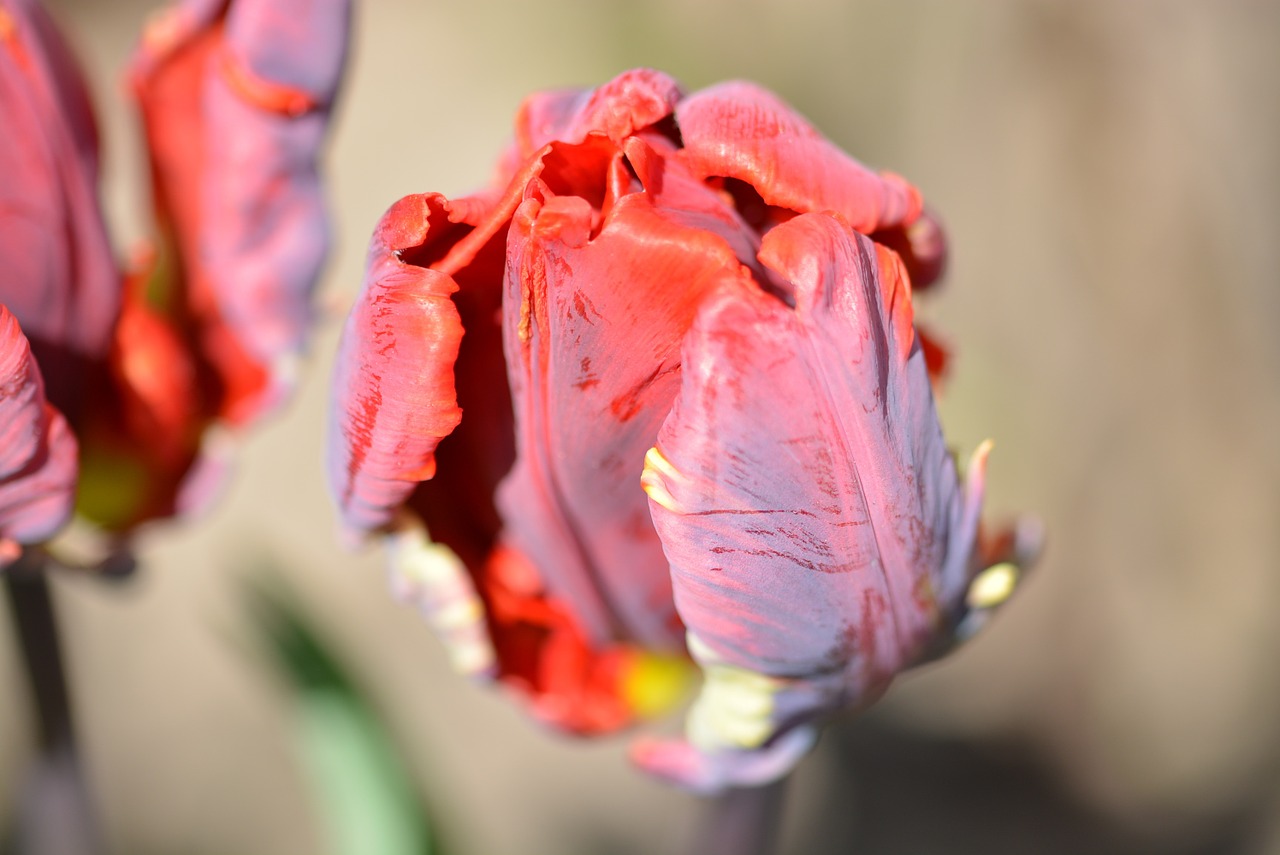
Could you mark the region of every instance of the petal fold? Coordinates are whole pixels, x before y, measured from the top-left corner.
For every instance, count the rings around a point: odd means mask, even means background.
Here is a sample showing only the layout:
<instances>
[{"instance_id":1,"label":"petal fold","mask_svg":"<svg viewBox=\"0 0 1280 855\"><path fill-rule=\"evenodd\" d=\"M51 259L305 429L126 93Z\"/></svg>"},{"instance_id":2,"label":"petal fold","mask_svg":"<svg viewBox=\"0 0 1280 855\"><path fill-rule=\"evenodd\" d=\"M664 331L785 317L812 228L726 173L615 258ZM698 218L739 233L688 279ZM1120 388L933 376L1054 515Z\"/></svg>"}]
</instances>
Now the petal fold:
<instances>
[{"instance_id":1,"label":"petal fold","mask_svg":"<svg viewBox=\"0 0 1280 855\"><path fill-rule=\"evenodd\" d=\"M694 93L680 102L675 111L684 146L681 155L692 172L701 178L726 177L750 183L767 204L806 213L830 210L840 213L855 230L865 233L917 220L923 207L918 190L893 173L875 173L848 156L774 94L747 82L726 82Z\"/></svg>"}]
</instances>

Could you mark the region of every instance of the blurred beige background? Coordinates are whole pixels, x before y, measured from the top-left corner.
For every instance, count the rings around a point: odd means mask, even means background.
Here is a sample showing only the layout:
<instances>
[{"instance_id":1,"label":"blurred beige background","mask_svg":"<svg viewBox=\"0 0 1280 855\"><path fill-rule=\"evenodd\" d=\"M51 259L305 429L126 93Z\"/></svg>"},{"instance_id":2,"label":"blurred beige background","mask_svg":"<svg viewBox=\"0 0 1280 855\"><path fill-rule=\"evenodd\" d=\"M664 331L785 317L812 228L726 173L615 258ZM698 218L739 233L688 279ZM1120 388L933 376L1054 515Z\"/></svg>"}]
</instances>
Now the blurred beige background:
<instances>
[{"instance_id":1,"label":"blurred beige background","mask_svg":"<svg viewBox=\"0 0 1280 855\"><path fill-rule=\"evenodd\" d=\"M921 310L957 345L957 364L941 405L949 439L964 450L992 435L991 507L1034 510L1048 522L1051 545L1035 576L991 629L956 657L902 681L869 719L833 730L798 775L787 810L785 852L1280 852L1280 281L1280 2L852 0L466 3L365 0L328 164L338 243L323 290L334 319L317 334L308 377L291 411L247 441L229 494L199 526L158 528L144 539L145 572L126 586L70 580L58 585L90 779L114 851L144 853L316 853L325 851L296 748L290 695L244 648L238 586L265 563L275 564L379 704L459 853L478 855L680 851L700 806L629 771L622 740L583 745L545 737L500 697L452 677L424 625L385 596L378 557L339 549L321 468L327 382L339 317L359 286L365 239L380 212L402 194L434 189L457 195L484 182L521 96L535 88L598 83L635 64L662 67L693 89L727 77L750 77L776 90L859 159L909 176L947 221L955 254L945 289ZM151 1L51 1L88 66L106 133L108 207L119 248L144 234L146 196L133 118L120 95L119 72ZM31 739L7 625L0 632L0 805L11 804Z\"/></svg>"}]
</instances>

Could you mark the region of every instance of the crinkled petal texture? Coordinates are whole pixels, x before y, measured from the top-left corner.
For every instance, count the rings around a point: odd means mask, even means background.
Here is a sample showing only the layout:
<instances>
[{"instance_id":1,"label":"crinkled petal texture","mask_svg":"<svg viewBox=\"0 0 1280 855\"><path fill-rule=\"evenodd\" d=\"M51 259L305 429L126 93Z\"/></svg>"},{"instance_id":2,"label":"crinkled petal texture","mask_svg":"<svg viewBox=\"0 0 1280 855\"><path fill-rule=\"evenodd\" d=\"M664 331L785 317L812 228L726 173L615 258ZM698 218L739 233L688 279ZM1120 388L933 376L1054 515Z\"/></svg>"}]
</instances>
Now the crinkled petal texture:
<instances>
[{"instance_id":1,"label":"crinkled petal texture","mask_svg":"<svg viewBox=\"0 0 1280 855\"><path fill-rule=\"evenodd\" d=\"M160 217L178 257L167 261L182 279L174 286L183 319L208 367L201 381L219 417L239 425L274 407L287 392L312 319L310 299L328 249L328 230L317 163L346 56L350 0L186 0L156 20L149 28L133 64L132 80L145 120Z\"/></svg>"},{"instance_id":2,"label":"crinkled petal texture","mask_svg":"<svg viewBox=\"0 0 1280 855\"><path fill-rule=\"evenodd\" d=\"M803 215L773 229L764 239L760 260L793 286L794 307L755 289L723 289L704 303L684 347L682 387L643 474L655 525L671 563L677 607L695 643L692 653L710 669L726 667L780 681L763 694L775 702L754 711L764 726L745 729L723 710L720 721L699 721L698 747L711 752L764 749L779 732L842 707L871 701L895 675L918 659L938 632L948 630L970 577L978 501L966 502L941 434L920 349L914 342L909 286L898 257L855 232L833 215ZM717 786L735 782L730 768L718 770Z\"/></svg>"},{"instance_id":3,"label":"crinkled petal texture","mask_svg":"<svg viewBox=\"0 0 1280 855\"><path fill-rule=\"evenodd\" d=\"M49 538L70 516L74 499L77 469L76 442L62 415L46 401L42 379L26 338L13 315L0 303L0 568L18 556L17 544L35 543Z\"/></svg>"},{"instance_id":4,"label":"crinkled petal texture","mask_svg":"<svg viewBox=\"0 0 1280 855\"><path fill-rule=\"evenodd\" d=\"M458 287L450 275L403 261L401 253L426 243L433 221L447 220L447 212L440 196L407 196L387 212L377 229L369 253L364 288L345 326L336 366L330 458L330 480L350 536L390 526L397 511L418 483L435 475L435 446L457 426L462 415L457 403L453 370L463 335L458 311L450 297Z\"/></svg>"},{"instance_id":5,"label":"crinkled petal texture","mask_svg":"<svg viewBox=\"0 0 1280 855\"><path fill-rule=\"evenodd\" d=\"M86 364L105 357L119 305L119 280L96 194L98 172L97 133L83 81L75 64L48 16L35 0L0 0L0 176L0 300L20 321L43 370L50 398L72 416L79 409Z\"/></svg>"}]
</instances>

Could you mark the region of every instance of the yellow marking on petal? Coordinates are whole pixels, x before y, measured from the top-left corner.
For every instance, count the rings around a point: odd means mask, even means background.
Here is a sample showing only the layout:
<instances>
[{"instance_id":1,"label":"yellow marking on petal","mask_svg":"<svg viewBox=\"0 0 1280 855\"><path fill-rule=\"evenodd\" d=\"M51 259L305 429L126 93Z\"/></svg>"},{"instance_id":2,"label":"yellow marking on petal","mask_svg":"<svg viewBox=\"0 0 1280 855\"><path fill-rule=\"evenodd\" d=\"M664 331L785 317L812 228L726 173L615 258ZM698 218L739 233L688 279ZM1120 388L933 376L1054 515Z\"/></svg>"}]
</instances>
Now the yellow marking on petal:
<instances>
[{"instance_id":1,"label":"yellow marking on petal","mask_svg":"<svg viewBox=\"0 0 1280 855\"><path fill-rule=\"evenodd\" d=\"M656 447L652 447L646 452L641 479L641 486L650 499L660 506L673 513L684 513L667 486L666 479L678 480L682 477L678 471L661 453Z\"/></svg>"},{"instance_id":2,"label":"yellow marking on petal","mask_svg":"<svg viewBox=\"0 0 1280 855\"><path fill-rule=\"evenodd\" d=\"M695 679L696 669L685 657L642 651L637 651L628 663L621 678L621 694L627 704L639 718L654 718L666 713L679 704L689 691Z\"/></svg>"},{"instance_id":3,"label":"yellow marking on petal","mask_svg":"<svg viewBox=\"0 0 1280 855\"><path fill-rule=\"evenodd\" d=\"M748 670L726 665L716 665L708 669L702 691L690 712L688 726L689 740L699 747L709 749L729 747L743 749L757 748L769 739L776 730L772 717L776 706L776 696L784 687L779 681Z\"/></svg>"},{"instance_id":4,"label":"yellow marking on petal","mask_svg":"<svg viewBox=\"0 0 1280 855\"><path fill-rule=\"evenodd\" d=\"M0 40L8 40L14 37L16 26L14 20L7 11L0 9Z\"/></svg>"},{"instance_id":5,"label":"yellow marking on petal","mask_svg":"<svg viewBox=\"0 0 1280 855\"><path fill-rule=\"evenodd\" d=\"M1015 589L1018 581L1019 571L1017 566L1007 561L987 568L977 575L971 583L968 590L966 600L969 607L975 609L991 609L1001 604L1011 596Z\"/></svg>"},{"instance_id":6,"label":"yellow marking on petal","mask_svg":"<svg viewBox=\"0 0 1280 855\"><path fill-rule=\"evenodd\" d=\"M667 477L674 478L678 478L682 477L674 465L663 455L656 446L651 448L646 452L644 461L646 469L653 469Z\"/></svg>"},{"instance_id":7,"label":"yellow marking on petal","mask_svg":"<svg viewBox=\"0 0 1280 855\"><path fill-rule=\"evenodd\" d=\"M778 723L774 721L777 696L787 688L789 682L747 669L724 663L716 652L692 633L687 633L687 645L690 653L703 667L705 677L703 687L688 716L687 735L692 744L707 751L726 748L751 749L760 747L776 733Z\"/></svg>"},{"instance_id":8,"label":"yellow marking on petal","mask_svg":"<svg viewBox=\"0 0 1280 855\"><path fill-rule=\"evenodd\" d=\"M980 443L971 454L965 468L965 474L971 473L977 468L985 465L986 461L994 447L994 442L992 438L987 438Z\"/></svg>"}]
</instances>

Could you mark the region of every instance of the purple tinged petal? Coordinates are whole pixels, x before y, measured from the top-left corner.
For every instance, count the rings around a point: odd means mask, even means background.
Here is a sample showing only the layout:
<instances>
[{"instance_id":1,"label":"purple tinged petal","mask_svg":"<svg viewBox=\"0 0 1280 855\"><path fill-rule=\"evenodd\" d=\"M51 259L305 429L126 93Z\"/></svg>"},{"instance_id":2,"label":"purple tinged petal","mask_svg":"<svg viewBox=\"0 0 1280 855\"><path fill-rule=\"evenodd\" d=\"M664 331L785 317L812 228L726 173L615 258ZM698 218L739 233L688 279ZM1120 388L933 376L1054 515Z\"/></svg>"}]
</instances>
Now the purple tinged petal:
<instances>
[{"instance_id":1,"label":"purple tinged petal","mask_svg":"<svg viewBox=\"0 0 1280 855\"><path fill-rule=\"evenodd\" d=\"M226 52L250 74L271 85L296 90L306 94L314 105L326 105L331 102L339 85L346 54L351 15L350 0L235 0L226 16Z\"/></svg>"},{"instance_id":2,"label":"purple tinged petal","mask_svg":"<svg viewBox=\"0 0 1280 855\"><path fill-rule=\"evenodd\" d=\"M844 672L848 700L865 701L920 655L950 605L938 599L953 560L966 566L973 543L962 536L964 510L955 469L941 436L920 351L913 344L908 287L898 259L828 215L804 215L774 229L765 239L760 259L795 286L795 309L764 293L726 289L706 301L685 344L683 387L643 476L655 523L671 563L678 609L688 628L722 661L760 674L788 677Z\"/></svg>"},{"instance_id":3,"label":"purple tinged petal","mask_svg":"<svg viewBox=\"0 0 1280 855\"><path fill-rule=\"evenodd\" d=\"M36 543L51 537L69 518L73 506L77 468L76 442L61 414L46 402L41 375L16 318L0 304L0 554L14 558L13 543Z\"/></svg>"},{"instance_id":4,"label":"purple tinged petal","mask_svg":"<svg viewBox=\"0 0 1280 855\"><path fill-rule=\"evenodd\" d=\"M314 316L310 299L328 251L329 237L318 163L346 54L350 12L349 0L236 1L229 7L225 27L225 43L219 67L209 75L203 95L210 141L202 184L204 221L209 224L200 243L223 313L251 353L268 365L300 354Z\"/></svg>"},{"instance_id":5,"label":"purple tinged petal","mask_svg":"<svg viewBox=\"0 0 1280 855\"><path fill-rule=\"evenodd\" d=\"M236 425L249 421L280 403L291 389L313 315L311 296L327 254L329 234L317 165L345 60L350 13L350 0L290 0L278 4L255 0L186 0L152 19L132 63L131 76L145 119L162 229L173 233L181 273L179 311L221 394L215 408L219 417Z\"/></svg>"}]
</instances>

